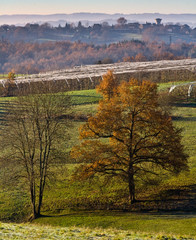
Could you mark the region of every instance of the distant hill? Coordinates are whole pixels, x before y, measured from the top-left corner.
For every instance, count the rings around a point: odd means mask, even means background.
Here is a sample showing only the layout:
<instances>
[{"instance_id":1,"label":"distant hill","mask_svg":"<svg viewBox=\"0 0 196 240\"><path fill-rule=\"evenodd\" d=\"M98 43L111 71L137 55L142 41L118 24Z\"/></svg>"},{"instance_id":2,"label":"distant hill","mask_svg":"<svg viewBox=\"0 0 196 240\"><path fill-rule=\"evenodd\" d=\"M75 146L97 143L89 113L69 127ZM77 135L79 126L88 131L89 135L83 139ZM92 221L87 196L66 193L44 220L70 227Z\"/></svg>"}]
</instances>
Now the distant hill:
<instances>
[{"instance_id":1,"label":"distant hill","mask_svg":"<svg viewBox=\"0 0 196 240\"><path fill-rule=\"evenodd\" d=\"M37 23L48 22L55 26L59 24L64 24L67 22L75 22L82 21L91 24L98 22L102 22L106 21L110 24L116 23L116 20L120 17L125 17L129 22L133 22L137 21L142 23L146 22L154 22L154 18L162 18L164 23L174 23L187 24L192 27L196 27L196 14L166 14L154 13L132 14L122 14L118 13L114 14L94 13L74 13L70 14L64 14L42 15L0 15L0 25L6 24L23 25L27 23Z\"/></svg>"}]
</instances>

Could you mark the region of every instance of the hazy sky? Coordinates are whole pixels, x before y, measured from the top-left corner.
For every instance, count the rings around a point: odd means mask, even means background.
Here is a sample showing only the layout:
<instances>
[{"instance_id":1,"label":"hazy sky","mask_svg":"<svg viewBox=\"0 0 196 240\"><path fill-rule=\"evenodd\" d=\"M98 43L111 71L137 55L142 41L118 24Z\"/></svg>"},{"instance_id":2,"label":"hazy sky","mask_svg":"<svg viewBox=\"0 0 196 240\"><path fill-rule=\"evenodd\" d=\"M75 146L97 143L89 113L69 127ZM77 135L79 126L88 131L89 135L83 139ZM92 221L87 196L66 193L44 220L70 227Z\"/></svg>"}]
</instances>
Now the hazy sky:
<instances>
[{"instance_id":1,"label":"hazy sky","mask_svg":"<svg viewBox=\"0 0 196 240\"><path fill-rule=\"evenodd\" d=\"M85 12L91 12L114 13L153 13L157 12L162 13L196 13L196 0L0 0L0 15L9 14L43 14L62 13Z\"/></svg>"}]
</instances>

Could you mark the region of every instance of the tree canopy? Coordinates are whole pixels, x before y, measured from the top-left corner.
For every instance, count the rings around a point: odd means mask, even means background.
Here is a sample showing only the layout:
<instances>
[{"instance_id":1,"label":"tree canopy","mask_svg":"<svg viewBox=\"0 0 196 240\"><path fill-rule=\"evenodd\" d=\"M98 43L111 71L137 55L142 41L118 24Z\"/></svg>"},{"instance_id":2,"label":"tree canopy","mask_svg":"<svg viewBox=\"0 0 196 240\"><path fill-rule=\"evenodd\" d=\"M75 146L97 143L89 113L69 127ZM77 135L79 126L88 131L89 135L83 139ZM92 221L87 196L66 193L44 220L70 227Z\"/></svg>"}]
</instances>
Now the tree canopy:
<instances>
[{"instance_id":1,"label":"tree canopy","mask_svg":"<svg viewBox=\"0 0 196 240\"><path fill-rule=\"evenodd\" d=\"M118 87L114 82L114 77L110 70L104 77L97 89L103 95L103 99L99 103L98 109L96 114L88 119L88 120L80 129L80 137L82 141L80 145L73 148L71 154L74 159L81 163L76 171L75 176L79 178L90 178L97 174L105 176L120 177L121 181L125 181L129 190L130 201L135 202L135 195L136 179L143 179L150 174L156 174L166 170L174 173L178 173L183 170L187 170L187 156L184 152L183 146L181 143L181 131L173 126L172 120L168 113L162 109L158 102L157 84L151 82L132 79L128 82L122 82Z\"/></svg>"}]
</instances>

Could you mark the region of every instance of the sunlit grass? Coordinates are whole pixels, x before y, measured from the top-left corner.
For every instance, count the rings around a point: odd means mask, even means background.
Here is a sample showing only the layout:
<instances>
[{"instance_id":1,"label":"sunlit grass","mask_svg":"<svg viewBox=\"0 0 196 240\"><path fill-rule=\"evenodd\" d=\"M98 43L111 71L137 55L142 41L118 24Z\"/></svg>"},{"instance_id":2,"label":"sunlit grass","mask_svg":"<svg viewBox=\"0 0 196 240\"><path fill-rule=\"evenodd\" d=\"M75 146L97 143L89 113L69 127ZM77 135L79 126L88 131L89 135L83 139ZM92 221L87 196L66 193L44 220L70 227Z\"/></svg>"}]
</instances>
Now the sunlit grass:
<instances>
[{"instance_id":1,"label":"sunlit grass","mask_svg":"<svg viewBox=\"0 0 196 240\"><path fill-rule=\"evenodd\" d=\"M179 85L191 82L189 81L176 81L174 82L170 82L162 83L158 84L158 89L159 91L168 90L169 92L170 87L174 86L175 85Z\"/></svg>"},{"instance_id":2,"label":"sunlit grass","mask_svg":"<svg viewBox=\"0 0 196 240\"><path fill-rule=\"evenodd\" d=\"M192 107L188 105L185 107L178 107L174 108L172 113L175 118L174 123L176 126L182 129L182 134L183 138L182 142L185 147L186 152L189 156L189 165L191 169L195 168L196 171L196 107Z\"/></svg>"},{"instance_id":3,"label":"sunlit grass","mask_svg":"<svg viewBox=\"0 0 196 240\"><path fill-rule=\"evenodd\" d=\"M118 230L128 230L136 232L145 232L153 234L164 233L168 234L183 235L196 236L196 220L193 215L172 215L166 214L160 215L152 214L140 214L117 212L104 211L100 212L78 212L65 214L60 216L48 217L41 218L34 221L34 223L44 224L48 224L56 226L74 226L79 227L102 228L106 229L109 228L114 228Z\"/></svg>"},{"instance_id":4,"label":"sunlit grass","mask_svg":"<svg viewBox=\"0 0 196 240\"><path fill-rule=\"evenodd\" d=\"M163 240L175 240L179 239L190 240L195 238L193 236L184 234L176 236L172 234L165 234L163 230L159 234L151 233L142 233L141 231L123 230L110 227L109 229L97 228L90 228L75 226L69 227L65 227L55 226L57 227L39 225L35 224L18 224L0 223L0 239L4 240L7 239L16 239L20 240L27 239L88 239L95 240L100 239L107 240L111 239L112 240L118 240L122 239L131 240L140 240L138 239L145 240L150 239L154 240L158 239Z\"/></svg>"}]
</instances>

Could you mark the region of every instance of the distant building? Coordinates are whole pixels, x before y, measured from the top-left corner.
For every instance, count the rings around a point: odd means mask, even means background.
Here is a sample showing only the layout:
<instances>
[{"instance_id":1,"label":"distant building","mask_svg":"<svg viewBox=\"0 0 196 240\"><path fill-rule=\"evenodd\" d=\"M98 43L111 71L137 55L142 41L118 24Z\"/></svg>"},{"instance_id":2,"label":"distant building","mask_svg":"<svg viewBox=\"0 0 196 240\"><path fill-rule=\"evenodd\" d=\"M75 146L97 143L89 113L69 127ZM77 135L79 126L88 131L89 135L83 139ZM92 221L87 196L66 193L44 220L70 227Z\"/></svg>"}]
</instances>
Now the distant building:
<instances>
[{"instance_id":1,"label":"distant building","mask_svg":"<svg viewBox=\"0 0 196 240\"><path fill-rule=\"evenodd\" d=\"M146 24L140 24L139 28L143 30L144 30L152 26L152 24L148 22L144 23Z\"/></svg>"},{"instance_id":2,"label":"distant building","mask_svg":"<svg viewBox=\"0 0 196 240\"><path fill-rule=\"evenodd\" d=\"M155 21L156 25L160 25L162 20L161 18L156 18Z\"/></svg>"}]
</instances>

